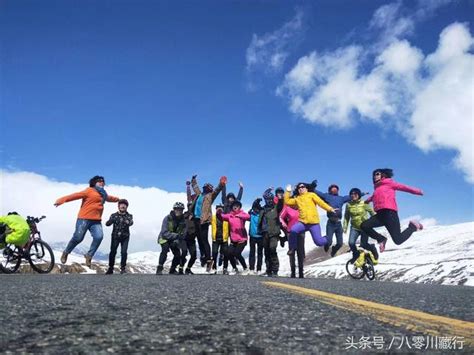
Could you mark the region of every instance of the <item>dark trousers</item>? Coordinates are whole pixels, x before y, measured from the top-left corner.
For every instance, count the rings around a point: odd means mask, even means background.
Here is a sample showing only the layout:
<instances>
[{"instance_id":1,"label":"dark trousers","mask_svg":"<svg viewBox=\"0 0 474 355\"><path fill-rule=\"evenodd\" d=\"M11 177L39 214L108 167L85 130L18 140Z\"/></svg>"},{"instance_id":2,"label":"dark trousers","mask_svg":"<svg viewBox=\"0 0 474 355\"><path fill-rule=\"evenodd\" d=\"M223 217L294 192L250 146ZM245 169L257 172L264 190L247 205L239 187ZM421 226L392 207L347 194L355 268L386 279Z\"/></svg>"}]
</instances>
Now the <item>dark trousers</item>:
<instances>
[{"instance_id":1,"label":"dark trousers","mask_svg":"<svg viewBox=\"0 0 474 355\"><path fill-rule=\"evenodd\" d=\"M399 219L397 211L387 209L383 209L376 212L378 213L365 221L361 224L361 229L371 237L379 242L382 242L387 239L382 235L373 229L375 228L385 226L393 240L396 245L400 245L410 238L410 237L416 229L413 225L409 225L403 232L401 232Z\"/></svg>"},{"instance_id":2,"label":"dark trousers","mask_svg":"<svg viewBox=\"0 0 474 355\"><path fill-rule=\"evenodd\" d=\"M330 246L332 245L334 233L336 236L336 244L333 248L333 252L335 253L342 247L343 243L343 230L342 223L339 221L334 221L328 220L326 226L326 237L328 241L327 245Z\"/></svg>"},{"instance_id":3,"label":"dark trousers","mask_svg":"<svg viewBox=\"0 0 474 355\"><path fill-rule=\"evenodd\" d=\"M168 242L164 244L160 244L162 249L159 258L159 266L163 266L166 261L168 253L171 250L173 254L173 258L171 266L171 270L175 270L178 265L179 265L181 258L181 251L179 246L175 243L172 243Z\"/></svg>"},{"instance_id":4,"label":"dark trousers","mask_svg":"<svg viewBox=\"0 0 474 355\"><path fill-rule=\"evenodd\" d=\"M215 270L217 269L217 265L218 255L219 253L224 256L223 266L226 270L228 266L228 242L218 241L213 241L212 246L212 256L214 261L213 265L213 269Z\"/></svg>"},{"instance_id":5,"label":"dark trousers","mask_svg":"<svg viewBox=\"0 0 474 355\"><path fill-rule=\"evenodd\" d=\"M121 250L121 261L120 265L121 269L125 269L127 260L127 253L129 241L129 237L122 239L112 237L111 242L111 247L109 257L109 268L113 268L115 264L115 260L117 252L118 247L120 244Z\"/></svg>"},{"instance_id":6,"label":"dark trousers","mask_svg":"<svg viewBox=\"0 0 474 355\"><path fill-rule=\"evenodd\" d=\"M279 261L277 252L277 248L279 240L279 235L271 236L265 233L263 239L264 237L264 248L266 268L267 273L277 273L279 269Z\"/></svg>"},{"instance_id":7,"label":"dark trousers","mask_svg":"<svg viewBox=\"0 0 474 355\"><path fill-rule=\"evenodd\" d=\"M349 239L349 246L353 254L353 259L351 260L355 261L358 258L360 253L356 246L356 242L358 238L359 234L361 237L361 241L360 246L364 249L370 251L371 251L375 258L376 259L378 259L378 253L376 248L375 245L371 244L368 243L368 236L365 232L355 229L351 227Z\"/></svg>"},{"instance_id":8,"label":"dark trousers","mask_svg":"<svg viewBox=\"0 0 474 355\"><path fill-rule=\"evenodd\" d=\"M245 260L242 255L241 255L247 243L248 242L243 242L245 243L231 243L228 249L228 254L229 260L233 268L235 269L237 268L236 259L239 261L245 271L247 267Z\"/></svg>"},{"instance_id":9,"label":"dark trousers","mask_svg":"<svg viewBox=\"0 0 474 355\"><path fill-rule=\"evenodd\" d=\"M199 230L198 241L200 252L201 257L201 261L210 261L211 259L211 249L210 247L208 233L209 235L209 228L210 224L209 223L199 224Z\"/></svg>"},{"instance_id":10,"label":"dark trousers","mask_svg":"<svg viewBox=\"0 0 474 355\"><path fill-rule=\"evenodd\" d=\"M251 237L250 238L250 247L249 262L249 266L250 270L254 270L255 268L255 263L256 259L255 256L257 252L257 271L261 271L263 259L263 252L264 246L263 237L257 237L259 238Z\"/></svg>"},{"instance_id":11,"label":"dark trousers","mask_svg":"<svg viewBox=\"0 0 474 355\"><path fill-rule=\"evenodd\" d=\"M297 236L297 247L295 253L292 253L289 257L291 272L292 276L295 275L296 271L295 254L297 254L299 275L302 276L304 275L304 270L305 248L305 237L304 233Z\"/></svg>"},{"instance_id":12,"label":"dark trousers","mask_svg":"<svg viewBox=\"0 0 474 355\"><path fill-rule=\"evenodd\" d=\"M188 269L191 269L195 262L197 257L196 244L197 235L188 235L186 239L187 254L188 252L190 256L187 266Z\"/></svg>"}]
</instances>

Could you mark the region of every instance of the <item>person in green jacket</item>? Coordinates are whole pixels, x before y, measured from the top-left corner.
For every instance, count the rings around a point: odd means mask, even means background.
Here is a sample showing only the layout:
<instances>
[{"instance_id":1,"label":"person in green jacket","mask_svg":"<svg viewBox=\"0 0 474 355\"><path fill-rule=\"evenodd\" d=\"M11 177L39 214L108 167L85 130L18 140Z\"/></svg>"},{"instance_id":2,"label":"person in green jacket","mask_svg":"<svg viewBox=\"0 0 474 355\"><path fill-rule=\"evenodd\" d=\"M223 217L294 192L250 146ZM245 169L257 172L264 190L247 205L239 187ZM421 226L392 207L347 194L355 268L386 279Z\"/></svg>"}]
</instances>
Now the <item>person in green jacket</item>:
<instances>
[{"instance_id":1,"label":"person in green jacket","mask_svg":"<svg viewBox=\"0 0 474 355\"><path fill-rule=\"evenodd\" d=\"M26 220L15 212L11 212L6 216L0 216L0 249L4 248L6 244L12 244L21 247L26 244L29 238L30 234L30 228Z\"/></svg>"},{"instance_id":2,"label":"person in green jacket","mask_svg":"<svg viewBox=\"0 0 474 355\"><path fill-rule=\"evenodd\" d=\"M362 194L360 189L356 188L352 188L349 194L351 199L346 206L343 225L343 232L346 234L349 222L351 220L351 226L349 240L349 245L353 255L351 263L357 262L356 261L360 255L360 253L355 244L360 234L361 237L361 247L373 253L374 259L373 261L375 265L377 263L378 255L375 245L368 243L368 236L360 227L362 223L369 218L368 215L373 216L375 213L371 206L361 199Z\"/></svg>"}]
</instances>

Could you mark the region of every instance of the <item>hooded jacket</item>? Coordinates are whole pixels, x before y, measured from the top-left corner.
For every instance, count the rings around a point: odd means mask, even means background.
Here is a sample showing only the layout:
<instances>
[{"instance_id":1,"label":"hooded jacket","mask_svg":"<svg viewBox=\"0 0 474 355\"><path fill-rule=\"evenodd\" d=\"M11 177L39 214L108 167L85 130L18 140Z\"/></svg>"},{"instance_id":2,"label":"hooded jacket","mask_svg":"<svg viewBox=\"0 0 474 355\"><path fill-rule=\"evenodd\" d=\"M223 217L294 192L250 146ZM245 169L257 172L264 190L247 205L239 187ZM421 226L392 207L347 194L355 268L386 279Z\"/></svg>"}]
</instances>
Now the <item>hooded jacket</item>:
<instances>
[{"instance_id":1,"label":"hooded jacket","mask_svg":"<svg viewBox=\"0 0 474 355\"><path fill-rule=\"evenodd\" d=\"M242 210L235 212L233 211L227 214L220 214L221 218L229 223L230 236L231 242L236 243L242 243L246 242L248 238L247 236L247 232L245 228L245 222L250 220L250 215Z\"/></svg>"},{"instance_id":2,"label":"hooded jacket","mask_svg":"<svg viewBox=\"0 0 474 355\"><path fill-rule=\"evenodd\" d=\"M344 233L346 232L348 227L349 221L351 221L351 227L356 230L361 230L360 226L364 221L368 219L368 215L370 214L370 216L374 215L375 213L372 207L363 200L359 199L356 201L350 201L346 206L344 217L343 227Z\"/></svg>"},{"instance_id":3,"label":"hooded jacket","mask_svg":"<svg viewBox=\"0 0 474 355\"><path fill-rule=\"evenodd\" d=\"M184 215L178 218L172 210L170 214L165 217L162 223L161 231L159 235L158 242L160 245L180 239L184 240L186 233L186 225Z\"/></svg>"},{"instance_id":4,"label":"hooded jacket","mask_svg":"<svg viewBox=\"0 0 474 355\"><path fill-rule=\"evenodd\" d=\"M331 206L330 206L314 193L308 192L299 195L292 198L290 197L290 193L286 190L284 197L284 202L291 207L297 207L299 214L299 221L305 224L319 224L320 222L319 213L315 207L319 206L328 212L331 211Z\"/></svg>"},{"instance_id":5,"label":"hooded jacket","mask_svg":"<svg viewBox=\"0 0 474 355\"><path fill-rule=\"evenodd\" d=\"M243 196L243 188L241 187L240 186L239 191L237 197L232 193L227 194L226 185L224 185L222 189L222 196L221 194L222 199L222 203L224 207L224 213L230 213L230 212L232 208L232 203L229 202L228 197L230 194L234 195L235 200L237 201L241 201Z\"/></svg>"},{"instance_id":6,"label":"hooded jacket","mask_svg":"<svg viewBox=\"0 0 474 355\"><path fill-rule=\"evenodd\" d=\"M78 219L84 219L88 220L101 221L102 213L103 215L104 206L102 202L102 196L94 187L90 187L80 192L71 194L60 198L56 201L56 204L59 205L75 200L82 199L82 202L80 210L78 214ZM106 199L107 202L118 202L120 198L108 195Z\"/></svg>"},{"instance_id":7,"label":"hooded jacket","mask_svg":"<svg viewBox=\"0 0 474 355\"><path fill-rule=\"evenodd\" d=\"M196 197L193 203L192 210L194 211L197 202L202 196L202 203L200 213L201 211L200 219L200 223L203 224L207 223L211 223L212 217L212 204L215 200L225 185L220 181L216 189L211 192L203 194L200 189L198 185L197 181L194 177L191 182L192 189L195 191Z\"/></svg>"},{"instance_id":8,"label":"hooded jacket","mask_svg":"<svg viewBox=\"0 0 474 355\"><path fill-rule=\"evenodd\" d=\"M366 201L368 202L373 202L374 209L376 212L382 209L388 209L398 211L398 207L396 201L396 191L402 191L410 193L417 195L424 195L421 189L416 188L401 184L396 182L390 178L385 178L373 185L375 189L373 195L369 197Z\"/></svg>"},{"instance_id":9,"label":"hooded jacket","mask_svg":"<svg viewBox=\"0 0 474 355\"><path fill-rule=\"evenodd\" d=\"M292 227L298 222L299 218L299 211L287 205L285 205L280 215L280 221L281 225L285 231L290 232Z\"/></svg>"}]
</instances>

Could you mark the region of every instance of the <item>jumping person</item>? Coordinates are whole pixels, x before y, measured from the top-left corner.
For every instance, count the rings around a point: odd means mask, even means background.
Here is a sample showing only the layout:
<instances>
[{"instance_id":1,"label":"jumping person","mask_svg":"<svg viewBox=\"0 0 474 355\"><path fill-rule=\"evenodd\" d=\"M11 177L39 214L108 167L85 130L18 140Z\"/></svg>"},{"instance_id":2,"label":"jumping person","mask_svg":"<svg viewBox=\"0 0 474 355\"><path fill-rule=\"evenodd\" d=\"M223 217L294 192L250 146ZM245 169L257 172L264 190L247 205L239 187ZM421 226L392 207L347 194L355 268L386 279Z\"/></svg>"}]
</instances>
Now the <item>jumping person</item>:
<instances>
[{"instance_id":1,"label":"jumping person","mask_svg":"<svg viewBox=\"0 0 474 355\"><path fill-rule=\"evenodd\" d=\"M217 260L218 254L223 255L223 274L228 274L228 246L229 230L229 226L228 222L223 220L221 216L224 210L224 205L216 205L216 213L212 217L212 241L213 239L212 248L212 252L213 260ZM213 269L217 274L217 263L213 262Z\"/></svg>"},{"instance_id":2,"label":"jumping person","mask_svg":"<svg viewBox=\"0 0 474 355\"><path fill-rule=\"evenodd\" d=\"M171 250L173 254L173 258L169 273L172 274L177 274L176 268L179 264L179 274L183 274L183 269L185 257L182 252L183 247L182 244L185 243L186 233L186 224L183 211L184 211L184 204L180 202L176 202L173 207L173 210L163 220L161 231L158 238L158 242L161 247L161 252L159 258L159 265L158 263L156 274L161 275L163 272L164 264L166 261L168 252Z\"/></svg>"},{"instance_id":3,"label":"jumping person","mask_svg":"<svg viewBox=\"0 0 474 355\"><path fill-rule=\"evenodd\" d=\"M295 208L285 205L280 215L280 222L283 230L288 234L290 233L292 227L298 222L299 218L299 212ZM298 264L299 278L304 278L304 261L305 257L304 238L304 232L297 236L297 244L296 251L298 258ZM291 278L295 278L296 276L295 253L291 253L289 256L290 260Z\"/></svg>"},{"instance_id":4,"label":"jumping person","mask_svg":"<svg viewBox=\"0 0 474 355\"><path fill-rule=\"evenodd\" d=\"M194 175L191 181L191 185L196 195L195 207L193 212L195 217L199 222L199 232L198 237L200 242L201 256L204 254L206 265L206 272L211 272L213 263L209 241L209 228L212 217L212 204L220 193L227 181L226 177L222 176L216 189L209 183L204 184L202 193L197 182L196 175Z\"/></svg>"},{"instance_id":5,"label":"jumping person","mask_svg":"<svg viewBox=\"0 0 474 355\"><path fill-rule=\"evenodd\" d=\"M250 223L249 232L250 242L249 265L250 273L255 275L255 263L256 265L256 274L259 274L261 271L263 260L263 250L264 248L263 237L259 229L259 225L260 213L262 210L260 203L262 199L258 198L252 203L252 208L249 212L250 218Z\"/></svg>"},{"instance_id":6,"label":"jumping person","mask_svg":"<svg viewBox=\"0 0 474 355\"><path fill-rule=\"evenodd\" d=\"M232 205L234 201L242 201L244 185L240 182L239 183L239 191L236 197L234 193L226 193L226 185L223 186L221 195L223 207L223 212L227 214L228 212L229 214L232 209Z\"/></svg>"},{"instance_id":7,"label":"jumping person","mask_svg":"<svg viewBox=\"0 0 474 355\"><path fill-rule=\"evenodd\" d=\"M316 206L319 206L329 212L334 212L336 211L313 192L308 192L308 186L304 183L298 183L294 198L289 196L292 190L291 184L287 186L284 198L285 204L298 209L299 213L299 221L290 229L288 256L294 253L297 247L297 241L298 235L307 231L310 231L314 243L318 246L323 246L327 244L327 239L321 236L321 232L319 215Z\"/></svg>"},{"instance_id":8,"label":"jumping person","mask_svg":"<svg viewBox=\"0 0 474 355\"><path fill-rule=\"evenodd\" d=\"M374 228L385 226L396 245L400 245L410 238L414 232L423 229L423 225L417 221L410 221L408 227L402 232L401 232L395 193L397 190L406 192L417 195L423 195L423 191L417 188L411 187L395 182L392 178L394 174L392 169L383 168L374 170L372 176L375 189L373 195L366 200L367 203L373 202L374 209L376 214L361 224L361 229L380 244L380 252L384 252L387 238L377 232Z\"/></svg>"},{"instance_id":9,"label":"jumping person","mask_svg":"<svg viewBox=\"0 0 474 355\"><path fill-rule=\"evenodd\" d=\"M129 204L127 200L122 199L118 201L118 212L111 215L105 225L109 226L113 225L110 254L109 255L109 266L106 274L113 274L116 254L119 244L121 247L121 254L120 273L122 274L126 273L127 252L130 236L130 232L129 228L133 225L133 215L127 212Z\"/></svg>"},{"instance_id":10,"label":"jumping person","mask_svg":"<svg viewBox=\"0 0 474 355\"><path fill-rule=\"evenodd\" d=\"M242 253L247 243L248 238L246 229L245 228L245 222L250 220L250 215L241 209L242 205L241 201L235 200L232 206L231 213L225 214L220 211L218 212L223 221L227 221L229 225L231 244L228 249L229 260L236 274L240 273L237 268L236 259L239 261L243 268L243 273L247 273L247 266L245 260L242 255Z\"/></svg>"},{"instance_id":11,"label":"jumping person","mask_svg":"<svg viewBox=\"0 0 474 355\"><path fill-rule=\"evenodd\" d=\"M351 224L349 239L349 246L352 252L353 256L350 263L354 263L360 255L360 253L356 246L356 242L360 234L361 240L360 247L371 252L374 258L372 261L377 265L378 255L376 247L372 244L368 244L368 236L365 232L361 230L361 224L369 218L368 215L373 216L375 213L372 207L364 201L361 198L362 193L360 189L356 188L352 188L349 193L351 200L347 203L344 216L343 232L346 233L350 220Z\"/></svg>"},{"instance_id":12,"label":"jumping person","mask_svg":"<svg viewBox=\"0 0 474 355\"><path fill-rule=\"evenodd\" d=\"M67 202L82 199L81 207L77 218L75 231L71 239L62 254L61 259L61 263L66 264L68 256L78 244L82 242L88 229L93 239L88 252L84 255L86 266L91 268L91 262L94 255L102 242L103 236L103 232L101 222L105 202L119 202L119 198L107 194L104 188L105 184L105 179L101 176L95 176L89 180L89 187L83 191L62 197L57 200L54 205L57 207Z\"/></svg>"}]
</instances>

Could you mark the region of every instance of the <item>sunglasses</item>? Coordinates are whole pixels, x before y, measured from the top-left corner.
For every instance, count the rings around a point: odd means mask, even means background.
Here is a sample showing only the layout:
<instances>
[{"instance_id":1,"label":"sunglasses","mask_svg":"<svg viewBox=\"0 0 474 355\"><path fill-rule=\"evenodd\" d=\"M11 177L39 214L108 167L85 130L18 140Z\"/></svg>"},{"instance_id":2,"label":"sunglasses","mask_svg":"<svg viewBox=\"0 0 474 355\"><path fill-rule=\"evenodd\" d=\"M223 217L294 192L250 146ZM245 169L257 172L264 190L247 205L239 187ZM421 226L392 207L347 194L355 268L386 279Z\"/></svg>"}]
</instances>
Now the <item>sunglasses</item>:
<instances>
[{"instance_id":1,"label":"sunglasses","mask_svg":"<svg viewBox=\"0 0 474 355\"><path fill-rule=\"evenodd\" d=\"M376 172L375 174L374 172L374 176L377 176L382 174L380 172Z\"/></svg>"},{"instance_id":2,"label":"sunglasses","mask_svg":"<svg viewBox=\"0 0 474 355\"><path fill-rule=\"evenodd\" d=\"M302 185L298 186L298 189L306 188L306 186L305 185Z\"/></svg>"}]
</instances>

